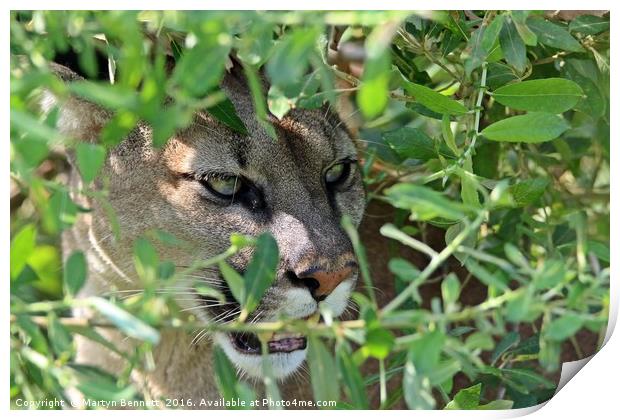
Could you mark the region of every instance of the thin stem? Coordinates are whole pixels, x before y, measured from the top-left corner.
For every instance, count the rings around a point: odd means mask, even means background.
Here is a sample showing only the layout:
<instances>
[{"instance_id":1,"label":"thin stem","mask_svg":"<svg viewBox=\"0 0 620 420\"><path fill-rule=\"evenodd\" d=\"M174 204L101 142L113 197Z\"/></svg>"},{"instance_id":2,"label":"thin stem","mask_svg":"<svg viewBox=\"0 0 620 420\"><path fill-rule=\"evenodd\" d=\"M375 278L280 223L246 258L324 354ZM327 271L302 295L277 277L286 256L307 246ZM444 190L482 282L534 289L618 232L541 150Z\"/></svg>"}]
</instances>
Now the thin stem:
<instances>
[{"instance_id":1,"label":"thin stem","mask_svg":"<svg viewBox=\"0 0 620 420\"><path fill-rule=\"evenodd\" d=\"M485 61L482 65L482 71L479 89L475 107L474 132L472 136L472 139L468 147L463 154L459 159L458 164L460 167L463 164L465 160L469 158L473 152L479 132L480 119L482 106L482 102L486 89L487 68L487 64Z\"/></svg>"},{"instance_id":2,"label":"thin stem","mask_svg":"<svg viewBox=\"0 0 620 420\"><path fill-rule=\"evenodd\" d=\"M495 265L499 267L506 272L510 273L514 273L515 271L514 267L511 264L504 260L495 256L476 249L469 248L464 246L459 246L457 251L471 256L476 259L490 263Z\"/></svg>"},{"instance_id":3,"label":"thin stem","mask_svg":"<svg viewBox=\"0 0 620 420\"><path fill-rule=\"evenodd\" d=\"M449 176L458 169L462 167L466 160L470 158L473 153L479 133L479 129L481 114L483 96L486 91L487 63L485 62L482 66L482 72L479 90L475 105L473 134L470 143L464 152L455 163L441 170L427 176L423 178L422 183L426 184L441 178Z\"/></svg>"},{"instance_id":4,"label":"thin stem","mask_svg":"<svg viewBox=\"0 0 620 420\"><path fill-rule=\"evenodd\" d=\"M424 281L446 260L452 255L471 233L479 228L485 218L486 211L480 211L476 219L471 223L466 225L465 229L456 236L451 243L446 246L441 252L432 258L430 262L420 275L417 280L409 285L397 296L382 309L382 314L387 314L401 306L406 301L411 297L419 285Z\"/></svg>"},{"instance_id":5,"label":"thin stem","mask_svg":"<svg viewBox=\"0 0 620 420\"><path fill-rule=\"evenodd\" d=\"M384 359L380 359L379 362L379 368L380 390L380 408L384 408L387 398L386 376Z\"/></svg>"}]
</instances>

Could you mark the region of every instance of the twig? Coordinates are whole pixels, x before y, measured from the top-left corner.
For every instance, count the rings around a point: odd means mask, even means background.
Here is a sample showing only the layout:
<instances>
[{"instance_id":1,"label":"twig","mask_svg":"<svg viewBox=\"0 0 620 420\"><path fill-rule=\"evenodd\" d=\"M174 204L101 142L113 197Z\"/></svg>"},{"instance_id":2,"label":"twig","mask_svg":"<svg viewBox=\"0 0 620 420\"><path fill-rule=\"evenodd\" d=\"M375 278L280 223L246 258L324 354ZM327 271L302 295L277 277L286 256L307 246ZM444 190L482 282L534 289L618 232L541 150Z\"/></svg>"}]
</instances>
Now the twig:
<instances>
[{"instance_id":1,"label":"twig","mask_svg":"<svg viewBox=\"0 0 620 420\"><path fill-rule=\"evenodd\" d=\"M430 263L426 267L415 282L409 285L398 295L381 310L383 315L387 314L401 306L406 300L410 298L420 283L427 279L447 258L451 256L472 232L479 228L485 218L486 211L479 211L477 218L471 223L466 225L465 229L456 236L451 243L446 246L441 252L431 259Z\"/></svg>"}]
</instances>

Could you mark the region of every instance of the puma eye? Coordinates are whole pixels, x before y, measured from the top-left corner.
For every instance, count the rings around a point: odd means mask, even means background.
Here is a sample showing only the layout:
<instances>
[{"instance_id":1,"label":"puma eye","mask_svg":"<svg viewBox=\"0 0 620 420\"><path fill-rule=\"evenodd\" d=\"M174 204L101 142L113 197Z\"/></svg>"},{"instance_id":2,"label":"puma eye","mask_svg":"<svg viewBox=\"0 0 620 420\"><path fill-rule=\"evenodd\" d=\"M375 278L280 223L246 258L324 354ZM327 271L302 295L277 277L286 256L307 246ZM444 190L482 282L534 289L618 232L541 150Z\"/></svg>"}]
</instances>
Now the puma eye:
<instances>
[{"instance_id":1,"label":"puma eye","mask_svg":"<svg viewBox=\"0 0 620 420\"><path fill-rule=\"evenodd\" d=\"M350 162L340 162L333 165L325 171L325 181L327 185L333 185L341 183L348 177L350 170Z\"/></svg>"},{"instance_id":2,"label":"puma eye","mask_svg":"<svg viewBox=\"0 0 620 420\"><path fill-rule=\"evenodd\" d=\"M202 181L202 184L209 190L213 193L223 198L231 198L240 191L243 183L237 176L220 175L216 175Z\"/></svg>"}]
</instances>

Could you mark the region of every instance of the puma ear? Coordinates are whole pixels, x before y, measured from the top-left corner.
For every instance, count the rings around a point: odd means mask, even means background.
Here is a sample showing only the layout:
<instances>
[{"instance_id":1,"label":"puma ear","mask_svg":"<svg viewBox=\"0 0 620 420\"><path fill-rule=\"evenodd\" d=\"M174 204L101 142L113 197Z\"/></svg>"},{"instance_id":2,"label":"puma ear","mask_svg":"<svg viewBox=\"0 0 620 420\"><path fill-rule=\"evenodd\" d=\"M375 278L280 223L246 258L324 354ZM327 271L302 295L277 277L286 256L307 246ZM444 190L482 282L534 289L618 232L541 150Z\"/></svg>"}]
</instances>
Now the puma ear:
<instances>
[{"instance_id":1,"label":"puma ear","mask_svg":"<svg viewBox=\"0 0 620 420\"><path fill-rule=\"evenodd\" d=\"M96 141L102 129L112 116L110 112L91 102L72 96L65 98L60 98L50 91L46 89L43 93L39 103L43 113L47 114L57 107L59 108L59 113L57 121L57 127L61 134L76 139L84 141L92 142ZM66 67L52 63L51 68L54 74L67 84L84 79Z\"/></svg>"}]
</instances>

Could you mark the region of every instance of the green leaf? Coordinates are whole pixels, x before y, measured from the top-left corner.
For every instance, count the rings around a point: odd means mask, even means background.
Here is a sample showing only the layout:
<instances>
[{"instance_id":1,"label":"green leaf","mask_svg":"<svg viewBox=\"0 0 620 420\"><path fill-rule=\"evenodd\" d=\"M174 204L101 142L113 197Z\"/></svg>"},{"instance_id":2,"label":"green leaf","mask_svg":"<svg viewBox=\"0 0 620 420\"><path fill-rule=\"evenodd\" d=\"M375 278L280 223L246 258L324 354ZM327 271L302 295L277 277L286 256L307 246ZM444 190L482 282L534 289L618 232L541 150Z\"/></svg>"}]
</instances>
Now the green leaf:
<instances>
[{"instance_id":1,"label":"green leaf","mask_svg":"<svg viewBox=\"0 0 620 420\"><path fill-rule=\"evenodd\" d=\"M467 48L471 51L469 57L465 60L464 67L466 76L469 77L472 71L480 67L484 61L491 61L491 56L494 48L497 44L499 34L504 22L504 15L500 14L495 17L487 26L486 22L471 34L468 43Z\"/></svg>"},{"instance_id":2,"label":"green leaf","mask_svg":"<svg viewBox=\"0 0 620 420\"><path fill-rule=\"evenodd\" d=\"M43 158L43 149L47 150L47 143L55 141L61 138L59 132L51 126L45 124L30 114L16 109L11 109L10 116L11 129L17 128L23 132L28 134L32 141L30 144L37 145L36 158L32 157L32 158L25 157L32 166ZM12 139L12 144L18 144L23 140L16 141ZM25 156L27 150L23 149L22 151Z\"/></svg>"},{"instance_id":3,"label":"green leaf","mask_svg":"<svg viewBox=\"0 0 620 420\"><path fill-rule=\"evenodd\" d=\"M380 75L373 78L367 78L360 87L358 95L356 96L358 104L364 116L369 119L375 118L381 114L387 105L388 101L388 86L389 78L385 75Z\"/></svg>"},{"instance_id":4,"label":"green leaf","mask_svg":"<svg viewBox=\"0 0 620 420\"><path fill-rule=\"evenodd\" d=\"M254 391L245 383L238 380L236 370L222 349L216 346L213 351L215 374L215 382L221 396L227 401L233 401L240 400L246 404L237 404L230 409L248 409L252 408L252 403L256 398Z\"/></svg>"},{"instance_id":5,"label":"green leaf","mask_svg":"<svg viewBox=\"0 0 620 420\"><path fill-rule=\"evenodd\" d=\"M138 276L146 282L153 282L157 277L159 262L159 258L157 252L151 243L145 238L141 237L136 240L133 247L134 259L134 263Z\"/></svg>"},{"instance_id":6,"label":"green leaf","mask_svg":"<svg viewBox=\"0 0 620 420\"><path fill-rule=\"evenodd\" d=\"M441 285L442 297L445 304L455 303L457 301L460 294L460 283L458 279L454 273L450 273L443 281Z\"/></svg>"},{"instance_id":7,"label":"green leaf","mask_svg":"<svg viewBox=\"0 0 620 420\"><path fill-rule=\"evenodd\" d=\"M538 356L541 366L548 372L552 372L557 370L559 366L561 350L561 343L559 342L542 339L544 338L541 334L540 345L540 350Z\"/></svg>"},{"instance_id":8,"label":"green leaf","mask_svg":"<svg viewBox=\"0 0 620 420\"><path fill-rule=\"evenodd\" d=\"M483 48L488 54L491 50L494 45L498 40L499 35L504 23L504 15L501 14L496 16L488 26L485 31L483 35L481 43Z\"/></svg>"},{"instance_id":9,"label":"green leaf","mask_svg":"<svg viewBox=\"0 0 620 420\"><path fill-rule=\"evenodd\" d=\"M570 127L568 123L560 116L547 113L528 113L530 114L516 116L507 118L494 123L484 129L480 134L488 139L497 141L510 142L539 143L552 140L558 137ZM523 129L527 126L527 130Z\"/></svg>"},{"instance_id":10,"label":"green leaf","mask_svg":"<svg viewBox=\"0 0 620 420\"><path fill-rule=\"evenodd\" d=\"M520 340L520 335L516 332L510 332L503 337L497 345L491 356L491 364L494 365L505 352L518 344Z\"/></svg>"},{"instance_id":11,"label":"green leaf","mask_svg":"<svg viewBox=\"0 0 620 420\"><path fill-rule=\"evenodd\" d=\"M576 32L588 35L595 35L602 32L609 30L610 26L610 21L606 18L600 17L592 15L581 15L572 20L569 25L569 32Z\"/></svg>"},{"instance_id":12,"label":"green leaf","mask_svg":"<svg viewBox=\"0 0 620 420\"><path fill-rule=\"evenodd\" d=\"M567 272L563 261L556 259L550 259L545 261L541 269L536 272L533 278L533 285L538 290L553 288L565 279Z\"/></svg>"},{"instance_id":13,"label":"green leaf","mask_svg":"<svg viewBox=\"0 0 620 420\"><path fill-rule=\"evenodd\" d=\"M513 405L514 405L514 401L508 400L495 400L486 404L477 406L476 409L479 410L507 410L512 409Z\"/></svg>"},{"instance_id":14,"label":"green leaf","mask_svg":"<svg viewBox=\"0 0 620 420\"><path fill-rule=\"evenodd\" d=\"M526 23L527 18L531 11L523 10L513 10L511 13L512 19L521 38L526 45L531 46L535 46L537 43L537 38L536 34L532 32L529 28Z\"/></svg>"},{"instance_id":15,"label":"green leaf","mask_svg":"<svg viewBox=\"0 0 620 420\"><path fill-rule=\"evenodd\" d=\"M254 246L256 243L256 238L254 237L243 235L238 233L235 233L231 234L230 239L231 245L239 249L249 246Z\"/></svg>"},{"instance_id":16,"label":"green leaf","mask_svg":"<svg viewBox=\"0 0 620 420\"><path fill-rule=\"evenodd\" d=\"M267 115L267 104L266 104L262 88L262 84L256 68L251 65L244 64L244 73L248 82L256 116L257 121L259 122L265 131L272 139L277 140L278 138L277 134Z\"/></svg>"},{"instance_id":17,"label":"green leaf","mask_svg":"<svg viewBox=\"0 0 620 420\"><path fill-rule=\"evenodd\" d=\"M179 128L189 125L191 120L192 114L178 104L174 104L169 106L154 118L148 121L152 127L152 145L156 148L160 149L165 146L170 137L174 135L175 131ZM163 113L166 118L161 118Z\"/></svg>"},{"instance_id":18,"label":"green leaf","mask_svg":"<svg viewBox=\"0 0 620 420\"><path fill-rule=\"evenodd\" d=\"M538 318L542 312L541 303L534 301L532 290L528 288L521 291L517 297L510 301L506 306L506 310L505 315L507 320L511 322L531 322Z\"/></svg>"},{"instance_id":19,"label":"green leaf","mask_svg":"<svg viewBox=\"0 0 620 420\"><path fill-rule=\"evenodd\" d=\"M449 359L444 361L439 362L437 368L432 371L428 376L430 381L431 386L438 386L443 385L446 381L450 381L462 368L461 363L457 360L453 359Z\"/></svg>"},{"instance_id":20,"label":"green leaf","mask_svg":"<svg viewBox=\"0 0 620 420\"><path fill-rule=\"evenodd\" d=\"M366 333L366 340L365 347L371 356L381 360L385 359L390 353L395 343L395 339L392 333L386 329L378 327L374 327L369 329Z\"/></svg>"},{"instance_id":21,"label":"green leaf","mask_svg":"<svg viewBox=\"0 0 620 420\"><path fill-rule=\"evenodd\" d=\"M527 20L528 27L537 35L539 43L561 50L573 52L583 52L585 51L579 42L563 27L544 19L536 18L531 18Z\"/></svg>"},{"instance_id":22,"label":"green leaf","mask_svg":"<svg viewBox=\"0 0 620 420\"><path fill-rule=\"evenodd\" d=\"M163 261L158 265L157 274L157 278L161 279L162 280L167 280L172 278L174 274L176 269L175 264L171 261Z\"/></svg>"},{"instance_id":23,"label":"green leaf","mask_svg":"<svg viewBox=\"0 0 620 420\"><path fill-rule=\"evenodd\" d=\"M274 49L274 53L267 63L266 70L272 83L282 88L297 83L303 76L307 70L309 57L315 46L316 40L319 34L316 27L304 27L293 30L279 41Z\"/></svg>"},{"instance_id":24,"label":"green leaf","mask_svg":"<svg viewBox=\"0 0 620 420\"><path fill-rule=\"evenodd\" d=\"M273 39L274 26L270 22L257 19L250 25L246 28L247 32L243 31L245 36L241 45L236 53L239 58L244 62L256 66L261 66L267 59L275 43Z\"/></svg>"},{"instance_id":25,"label":"green leaf","mask_svg":"<svg viewBox=\"0 0 620 420\"><path fill-rule=\"evenodd\" d=\"M87 398L98 401L123 401L132 400L137 391L133 385L122 386L114 376L107 372L94 366L71 364L70 368L77 380L76 388Z\"/></svg>"},{"instance_id":26,"label":"green leaf","mask_svg":"<svg viewBox=\"0 0 620 420\"><path fill-rule=\"evenodd\" d=\"M500 63L489 63L488 66L487 79L486 83L492 92L493 91L502 86L510 82L519 80L512 67L503 63L499 62Z\"/></svg>"},{"instance_id":27,"label":"green leaf","mask_svg":"<svg viewBox=\"0 0 620 420\"><path fill-rule=\"evenodd\" d=\"M185 94L197 98L202 98L215 88L221 80L225 70L225 66L231 47L230 42L219 42L216 35L206 36L202 35L196 45L189 49L184 49L184 53L180 59L176 64L170 82L181 90ZM213 20L208 22L211 26L220 25L225 25L223 21L217 23ZM224 33L224 28L219 28Z\"/></svg>"},{"instance_id":28,"label":"green leaf","mask_svg":"<svg viewBox=\"0 0 620 420\"><path fill-rule=\"evenodd\" d=\"M465 229L465 224L462 220L461 222L453 224L446 229L444 236L445 242L447 246ZM476 232L470 232L461 245L465 247L472 247L476 245L477 241L477 236ZM468 255L464 252L460 251L454 251L454 257L463 265L470 259Z\"/></svg>"},{"instance_id":29,"label":"green leaf","mask_svg":"<svg viewBox=\"0 0 620 420\"><path fill-rule=\"evenodd\" d=\"M133 91L125 89L123 87L103 82L96 82L84 80L69 83L69 90L74 94L94 103L111 110L128 109L135 109L138 105L137 95Z\"/></svg>"},{"instance_id":30,"label":"green leaf","mask_svg":"<svg viewBox=\"0 0 620 420\"><path fill-rule=\"evenodd\" d=\"M460 152L459 148L457 147L450 123L450 119L449 115L444 115L442 118L442 136L445 142L445 143L454 154L454 155L458 155Z\"/></svg>"},{"instance_id":31,"label":"green leaf","mask_svg":"<svg viewBox=\"0 0 620 420\"><path fill-rule=\"evenodd\" d=\"M529 369L515 368L502 368L501 372L503 376L510 380L521 384L531 390L541 386L545 388L555 388L556 384L543 376Z\"/></svg>"},{"instance_id":32,"label":"green leaf","mask_svg":"<svg viewBox=\"0 0 620 420\"><path fill-rule=\"evenodd\" d=\"M135 126L138 120L137 116L133 112L121 111L111 118L102 130L100 136L101 142L108 147L112 147L120 143L124 137L128 135Z\"/></svg>"},{"instance_id":33,"label":"green leaf","mask_svg":"<svg viewBox=\"0 0 620 420\"><path fill-rule=\"evenodd\" d=\"M477 331L470 335L469 335L465 341L465 347L470 350L474 350L478 349L486 351L492 350L495 346L495 343L491 335L480 331Z\"/></svg>"},{"instance_id":34,"label":"green leaf","mask_svg":"<svg viewBox=\"0 0 620 420\"><path fill-rule=\"evenodd\" d=\"M510 65L520 74L524 72L527 64L526 49L525 45L514 25L511 21L505 20L504 24L500 32L500 46L504 55L506 62Z\"/></svg>"},{"instance_id":35,"label":"green leaf","mask_svg":"<svg viewBox=\"0 0 620 420\"><path fill-rule=\"evenodd\" d=\"M65 263L64 276L64 283L67 293L72 296L75 296L84 285L87 277L87 266L85 256L81 251L75 251L70 256Z\"/></svg>"},{"instance_id":36,"label":"green leaf","mask_svg":"<svg viewBox=\"0 0 620 420\"><path fill-rule=\"evenodd\" d=\"M366 255L365 249L361 242L359 233L350 216L346 214L341 219L341 226L351 241L356 258L359 265L360 273L362 279L366 287L366 291L368 292L368 296L374 301L375 299L374 290L372 287L372 282Z\"/></svg>"},{"instance_id":37,"label":"green leaf","mask_svg":"<svg viewBox=\"0 0 620 420\"><path fill-rule=\"evenodd\" d=\"M461 198L463 203L471 207L480 207L480 204L478 192L478 182L475 175L473 175L471 156L469 156L465 161L462 168L458 168L456 172L461 180Z\"/></svg>"},{"instance_id":38,"label":"green leaf","mask_svg":"<svg viewBox=\"0 0 620 420\"><path fill-rule=\"evenodd\" d=\"M500 275L501 272L492 273L476 262L472 258L465 260L465 265L468 271L472 273L475 277L483 283L490 287L496 288L497 290L506 291L508 287L503 276Z\"/></svg>"},{"instance_id":39,"label":"green leaf","mask_svg":"<svg viewBox=\"0 0 620 420\"><path fill-rule=\"evenodd\" d=\"M548 78L521 82L507 85L500 88L493 92L493 98L498 102L509 107L520 110L546 112L557 114L568 110L574 107L582 98L584 94L580 86L573 81L561 78Z\"/></svg>"},{"instance_id":40,"label":"green leaf","mask_svg":"<svg viewBox=\"0 0 620 420\"><path fill-rule=\"evenodd\" d=\"M389 95L391 56L389 43L392 37L393 26L389 24L377 26L366 39L365 48L367 57L364 66L364 72L362 76L362 83L356 97L359 106L362 113L366 118L371 119L380 115L384 110L388 103Z\"/></svg>"},{"instance_id":41,"label":"green leaf","mask_svg":"<svg viewBox=\"0 0 620 420\"><path fill-rule=\"evenodd\" d=\"M407 93L414 96L415 100L427 108L442 115L446 114L451 115L461 115L467 113L468 109L460 103L455 100L441 94L425 86L413 83L408 81L403 78L403 87Z\"/></svg>"},{"instance_id":42,"label":"green leaf","mask_svg":"<svg viewBox=\"0 0 620 420\"><path fill-rule=\"evenodd\" d=\"M405 106L408 109L423 116L428 117L434 119L441 120L444 116L438 112L432 111L421 104L417 102L407 102Z\"/></svg>"},{"instance_id":43,"label":"green leaf","mask_svg":"<svg viewBox=\"0 0 620 420\"><path fill-rule=\"evenodd\" d=\"M28 224L21 229L13 238L11 241L10 250L10 275L12 281L17 278L24 268L28 259L34 250L36 245L37 228L32 224Z\"/></svg>"},{"instance_id":44,"label":"green leaf","mask_svg":"<svg viewBox=\"0 0 620 420\"><path fill-rule=\"evenodd\" d=\"M237 383L237 378L235 369L224 352L220 347L216 346L213 349L215 376L215 381L221 396L228 401L235 400L237 397L236 387Z\"/></svg>"},{"instance_id":45,"label":"green leaf","mask_svg":"<svg viewBox=\"0 0 620 420\"><path fill-rule=\"evenodd\" d=\"M576 314L568 313L552 321L543 329L545 338L554 341L562 341L574 335L578 331L580 330L583 325L583 318Z\"/></svg>"},{"instance_id":46,"label":"green leaf","mask_svg":"<svg viewBox=\"0 0 620 420\"><path fill-rule=\"evenodd\" d=\"M419 276L420 272L415 266L408 261L401 258L392 258L388 264L389 270L400 278L407 281L413 281Z\"/></svg>"},{"instance_id":47,"label":"green leaf","mask_svg":"<svg viewBox=\"0 0 620 420\"><path fill-rule=\"evenodd\" d=\"M280 88L275 85L273 85L269 88L267 98L269 110L273 115L280 119L285 115L295 106L296 98L288 98Z\"/></svg>"},{"instance_id":48,"label":"green leaf","mask_svg":"<svg viewBox=\"0 0 620 420\"><path fill-rule=\"evenodd\" d=\"M565 76L578 84L583 90L585 95L575 107L575 110L582 112L595 118L603 116L609 103L604 97L601 91L592 78L596 79L598 72L593 72L589 69L579 69L583 65L575 60L567 61L568 64L563 68ZM582 73L588 74L587 78Z\"/></svg>"},{"instance_id":49,"label":"green leaf","mask_svg":"<svg viewBox=\"0 0 620 420\"><path fill-rule=\"evenodd\" d=\"M272 358L268 357L267 352L267 342L262 342L262 346L261 364L264 388L264 394L266 398L274 401L278 401L282 399L276 378L273 375ZM270 409L282 410L284 408L282 406L278 407L278 406L272 407Z\"/></svg>"},{"instance_id":50,"label":"green leaf","mask_svg":"<svg viewBox=\"0 0 620 420\"><path fill-rule=\"evenodd\" d=\"M245 289L245 281L241 275L234 269L230 265L223 261L219 263L220 272L226 281L233 296L241 306L245 303L246 290Z\"/></svg>"},{"instance_id":51,"label":"green leaf","mask_svg":"<svg viewBox=\"0 0 620 420\"><path fill-rule=\"evenodd\" d=\"M509 191L513 198L514 202L517 207L522 207L536 203L544 193L549 184L549 180L544 178L535 178L528 180L519 182L509 187Z\"/></svg>"},{"instance_id":52,"label":"green leaf","mask_svg":"<svg viewBox=\"0 0 620 420\"><path fill-rule=\"evenodd\" d=\"M308 356L308 362L310 370L312 387L313 391L313 396L316 401L326 401L335 399L339 394L339 386L337 378L334 377L334 372L336 372L336 365L333 357L319 338L312 335L309 337Z\"/></svg>"},{"instance_id":53,"label":"green leaf","mask_svg":"<svg viewBox=\"0 0 620 420\"><path fill-rule=\"evenodd\" d=\"M408 358L414 365L416 372L422 375L431 375L436 368L437 367L445 339L445 335L441 332L435 329L434 331L425 333L420 337L411 342L409 349Z\"/></svg>"},{"instance_id":54,"label":"green leaf","mask_svg":"<svg viewBox=\"0 0 620 420\"><path fill-rule=\"evenodd\" d=\"M453 400L446 405L445 409L451 409L470 410L475 409L478 407L480 400L480 394L482 387L482 383L477 384L472 386L461 390L456 394Z\"/></svg>"},{"instance_id":55,"label":"green leaf","mask_svg":"<svg viewBox=\"0 0 620 420\"><path fill-rule=\"evenodd\" d=\"M436 404L432 392L430 380L427 376L420 375L415 365L409 358L405 364L405 368L403 376L403 384L402 384L405 401L409 409L422 410L427 410L434 409Z\"/></svg>"},{"instance_id":56,"label":"green leaf","mask_svg":"<svg viewBox=\"0 0 620 420\"><path fill-rule=\"evenodd\" d=\"M345 387L346 392L355 408L362 409L366 409L369 407L369 403L361 374L358 367L354 362L350 354L351 350L348 345L340 344L336 350L337 360L337 367Z\"/></svg>"},{"instance_id":57,"label":"green leaf","mask_svg":"<svg viewBox=\"0 0 620 420\"><path fill-rule=\"evenodd\" d=\"M275 279L276 270L279 260L279 255L278 246L274 238L268 233L263 233L257 239L254 255L246 270L244 278L246 291L244 309L249 313L253 311L258 305L263 295Z\"/></svg>"},{"instance_id":58,"label":"green leaf","mask_svg":"<svg viewBox=\"0 0 620 420\"><path fill-rule=\"evenodd\" d=\"M96 297L90 297L88 301L90 305L109 320L123 332L129 336L154 344L158 343L160 337L158 331L144 322L123 309L102 298Z\"/></svg>"},{"instance_id":59,"label":"green leaf","mask_svg":"<svg viewBox=\"0 0 620 420\"><path fill-rule=\"evenodd\" d=\"M535 354L539 352L539 334L535 334L526 339L521 342L515 347L509 350L510 353L517 355L530 355Z\"/></svg>"},{"instance_id":60,"label":"green leaf","mask_svg":"<svg viewBox=\"0 0 620 420\"><path fill-rule=\"evenodd\" d=\"M230 99L226 97L226 98L215 105L206 109L207 112L223 124L235 131L243 135L247 135L249 134L245 125L237 113L234 105Z\"/></svg>"},{"instance_id":61,"label":"green leaf","mask_svg":"<svg viewBox=\"0 0 620 420\"><path fill-rule=\"evenodd\" d=\"M425 161L436 158L441 155L449 159L455 159L456 155L443 144L439 145L422 131L418 129L410 127L403 127L396 130L390 131L383 134L384 139L388 144L397 154L403 158L410 158Z\"/></svg>"},{"instance_id":62,"label":"green leaf","mask_svg":"<svg viewBox=\"0 0 620 420\"><path fill-rule=\"evenodd\" d=\"M507 63L511 65L519 74L523 73L527 64L527 58L525 49L525 45L513 23L506 19L499 35L499 43Z\"/></svg>"},{"instance_id":63,"label":"green leaf","mask_svg":"<svg viewBox=\"0 0 620 420\"><path fill-rule=\"evenodd\" d=\"M593 253L596 257L608 263L610 262L610 252L609 243L606 244L601 242L591 240L587 242L588 251Z\"/></svg>"},{"instance_id":64,"label":"green leaf","mask_svg":"<svg viewBox=\"0 0 620 420\"><path fill-rule=\"evenodd\" d=\"M53 193L49 200L47 210L46 208L45 221L46 227L52 232L57 233L65 229L70 227L75 223L77 214L78 208L69 195L68 191L62 189Z\"/></svg>"},{"instance_id":65,"label":"green leaf","mask_svg":"<svg viewBox=\"0 0 620 420\"><path fill-rule=\"evenodd\" d=\"M469 77L472 71L481 66L486 57L487 53L482 45L483 37L487 31L486 26L481 26L473 32L470 37L466 48L470 51L469 57L465 60L464 67L466 76Z\"/></svg>"},{"instance_id":66,"label":"green leaf","mask_svg":"<svg viewBox=\"0 0 620 420\"><path fill-rule=\"evenodd\" d=\"M76 153L77 165L82 177L83 181L87 184L93 181L97 175L106 158L106 149L100 145L87 143L79 143L76 148Z\"/></svg>"},{"instance_id":67,"label":"green leaf","mask_svg":"<svg viewBox=\"0 0 620 420\"><path fill-rule=\"evenodd\" d=\"M58 247L53 245L38 245L28 259L26 268L18 278L21 279L29 267L39 279L32 285L40 291L59 299L61 298L63 293L62 268L62 259Z\"/></svg>"},{"instance_id":68,"label":"green leaf","mask_svg":"<svg viewBox=\"0 0 620 420\"><path fill-rule=\"evenodd\" d=\"M49 150L47 141L49 139L42 140L38 138L34 138L27 130L27 135L19 139L11 138L11 144L19 155L30 169L34 169L48 156ZM13 121L13 111L11 111L11 118ZM34 123L38 124L40 123L36 122Z\"/></svg>"},{"instance_id":69,"label":"green leaf","mask_svg":"<svg viewBox=\"0 0 620 420\"><path fill-rule=\"evenodd\" d=\"M23 334L27 336L29 340L28 347L40 353L47 354L49 353L48 343L45 337L41 331L39 326L32 321L28 315L16 315L16 322L19 326Z\"/></svg>"},{"instance_id":70,"label":"green leaf","mask_svg":"<svg viewBox=\"0 0 620 420\"><path fill-rule=\"evenodd\" d=\"M408 183L401 183L386 189L385 195L393 206L412 211L412 217L422 220L429 220L438 217L442 217L452 220L459 220L465 217L464 206L448 199L442 194L426 187Z\"/></svg>"},{"instance_id":71,"label":"green leaf","mask_svg":"<svg viewBox=\"0 0 620 420\"><path fill-rule=\"evenodd\" d=\"M68 330L64 327L54 312L49 312L48 317L48 337L53 349L57 356L59 356L63 353L72 351L72 337Z\"/></svg>"},{"instance_id":72,"label":"green leaf","mask_svg":"<svg viewBox=\"0 0 620 420\"><path fill-rule=\"evenodd\" d=\"M98 331L90 326L72 325L68 325L67 328L72 334L77 334L81 335L89 340L99 344L104 347L108 349L118 355L126 358L131 357L127 355L127 354L120 350L112 343L106 338L101 335Z\"/></svg>"},{"instance_id":73,"label":"green leaf","mask_svg":"<svg viewBox=\"0 0 620 420\"><path fill-rule=\"evenodd\" d=\"M316 93L324 80L324 76L317 70L311 73L301 80L292 85L282 88L276 85L270 86L268 93L268 103L269 109L273 115L280 119L292 109L297 108L313 109L320 108L323 104L333 93L327 92ZM332 90L331 85L327 88Z\"/></svg>"},{"instance_id":74,"label":"green leaf","mask_svg":"<svg viewBox=\"0 0 620 420\"><path fill-rule=\"evenodd\" d=\"M521 267L525 269L529 269L530 265L529 261L525 257L521 251L514 245L508 242L504 244L504 251L506 256L512 263Z\"/></svg>"}]
</instances>

